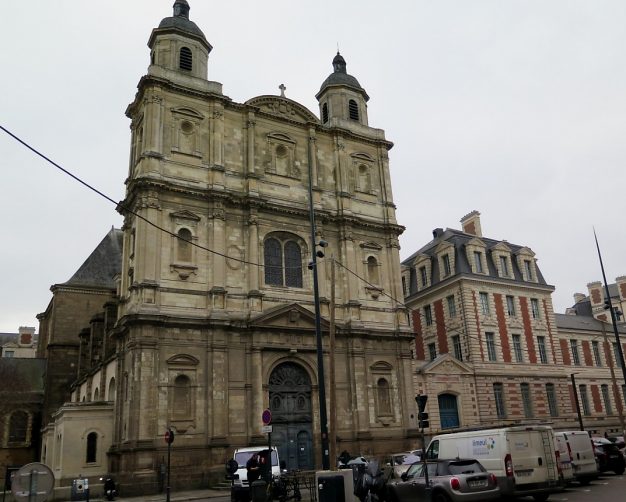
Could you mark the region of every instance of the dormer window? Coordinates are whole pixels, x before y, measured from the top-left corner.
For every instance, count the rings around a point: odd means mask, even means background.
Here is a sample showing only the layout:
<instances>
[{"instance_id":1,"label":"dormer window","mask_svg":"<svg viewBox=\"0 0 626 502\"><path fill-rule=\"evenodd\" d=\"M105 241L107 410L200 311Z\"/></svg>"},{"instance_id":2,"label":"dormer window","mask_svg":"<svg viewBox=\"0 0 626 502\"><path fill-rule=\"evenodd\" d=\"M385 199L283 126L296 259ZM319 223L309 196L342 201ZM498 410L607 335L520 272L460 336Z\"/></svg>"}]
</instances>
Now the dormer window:
<instances>
[{"instance_id":1,"label":"dormer window","mask_svg":"<svg viewBox=\"0 0 626 502\"><path fill-rule=\"evenodd\" d=\"M484 273L484 271L482 261L482 257L483 253L479 251L475 251L473 252L474 262L474 272L477 273Z\"/></svg>"},{"instance_id":2,"label":"dormer window","mask_svg":"<svg viewBox=\"0 0 626 502\"><path fill-rule=\"evenodd\" d=\"M447 276L451 275L451 271L450 258L449 254L443 254L442 259L443 277L447 277Z\"/></svg>"},{"instance_id":3,"label":"dormer window","mask_svg":"<svg viewBox=\"0 0 626 502\"><path fill-rule=\"evenodd\" d=\"M427 287L428 285L428 278L427 271L425 266L423 266L419 268L420 282L422 287Z\"/></svg>"},{"instance_id":4,"label":"dormer window","mask_svg":"<svg viewBox=\"0 0 626 502\"><path fill-rule=\"evenodd\" d=\"M508 277L510 276L509 267L509 260L507 256L500 256L500 272L502 277Z\"/></svg>"},{"instance_id":5,"label":"dormer window","mask_svg":"<svg viewBox=\"0 0 626 502\"><path fill-rule=\"evenodd\" d=\"M525 260L523 261L524 267L524 274L525 280L529 282L533 281L532 266L532 262L529 260Z\"/></svg>"},{"instance_id":6,"label":"dormer window","mask_svg":"<svg viewBox=\"0 0 626 502\"><path fill-rule=\"evenodd\" d=\"M352 100L349 100L349 119L354 120L358 121L359 119L359 110L358 105L355 100L350 99Z\"/></svg>"},{"instance_id":7,"label":"dormer window","mask_svg":"<svg viewBox=\"0 0 626 502\"><path fill-rule=\"evenodd\" d=\"M181 70L192 71L192 51L187 47L183 47L180 50L179 67Z\"/></svg>"}]
</instances>

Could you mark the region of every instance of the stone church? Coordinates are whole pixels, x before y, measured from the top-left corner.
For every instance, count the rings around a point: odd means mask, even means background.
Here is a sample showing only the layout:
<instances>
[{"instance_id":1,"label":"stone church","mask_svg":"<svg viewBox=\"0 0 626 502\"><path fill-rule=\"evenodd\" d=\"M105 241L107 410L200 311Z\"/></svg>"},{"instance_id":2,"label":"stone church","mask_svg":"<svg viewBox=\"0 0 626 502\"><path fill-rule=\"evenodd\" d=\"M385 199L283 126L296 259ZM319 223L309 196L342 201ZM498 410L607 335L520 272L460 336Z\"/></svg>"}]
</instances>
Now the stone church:
<instances>
[{"instance_id":1,"label":"stone church","mask_svg":"<svg viewBox=\"0 0 626 502\"><path fill-rule=\"evenodd\" d=\"M172 16L164 18L148 39L150 64L126 113L131 122L131 147L125 199L118 205L124 219L119 270L115 277L115 291L95 307L92 319L75 332L65 331L78 354L77 364L63 364L74 378L65 397L46 417L42 460L54 469L60 487L79 475L96 476L109 471L118 479L125 494L155 492L166 451L163 435L169 426L176 434L172 452L172 486L202 486L223 474L223 465L235 447L267 443L260 418L265 408L272 410L272 441L289 468L311 469L322 466L313 277L309 265L321 239L329 244L317 261L325 369L333 356L337 365L334 383L326 375L326 389L336 388L337 449L366 455L402 450L417 443L411 352L413 339L403 301L398 238L404 229L396 222L387 152L393 147L382 130L369 126L367 108L369 97L338 52L332 61L332 71L315 94L320 106L317 114L282 95L261 95L238 104L224 94L221 83L207 79L211 46L201 29L190 18L186 0L175 0ZM337 262L335 286L336 350L331 354L328 347L331 255ZM311 231L309 203L314 209L315 232Z\"/></svg>"}]
</instances>

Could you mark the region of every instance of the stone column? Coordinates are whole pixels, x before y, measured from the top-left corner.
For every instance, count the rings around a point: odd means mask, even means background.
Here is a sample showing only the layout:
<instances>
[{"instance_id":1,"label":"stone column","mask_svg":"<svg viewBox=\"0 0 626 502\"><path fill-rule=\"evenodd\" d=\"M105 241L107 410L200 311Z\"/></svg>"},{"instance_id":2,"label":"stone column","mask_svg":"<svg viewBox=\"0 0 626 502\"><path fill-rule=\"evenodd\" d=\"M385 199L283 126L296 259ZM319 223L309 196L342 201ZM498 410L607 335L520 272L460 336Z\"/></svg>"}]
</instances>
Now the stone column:
<instances>
[{"instance_id":1,"label":"stone column","mask_svg":"<svg viewBox=\"0 0 626 502\"><path fill-rule=\"evenodd\" d=\"M228 401L227 397L228 391L228 373L227 352L226 345L213 345L213 356L212 391L212 406L211 404L213 423L213 440L224 440L228 434Z\"/></svg>"},{"instance_id":2,"label":"stone column","mask_svg":"<svg viewBox=\"0 0 626 502\"><path fill-rule=\"evenodd\" d=\"M256 125L254 112L248 112L247 129L247 156L246 175L256 175L255 168L255 125Z\"/></svg>"},{"instance_id":3,"label":"stone column","mask_svg":"<svg viewBox=\"0 0 626 502\"><path fill-rule=\"evenodd\" d=\"M249 240L248 245L249 257L249 261L254 264L258 264L260 259L259 254L258 218L256 213L256 209L251 210L248 222ZM259 276L262 270L261 268L255 265L246 265L248 272L248 290L251 292L255 292L259 291Z\"/></svg>"},{"instance_id":4,"label":"stone column","mask_svg":"<svg viewBox=\"0 0 626 502\"><path fill-rule=\"evenodd\" d=\"M265 397L263 389L263 369L262 354L260 348L252 348L252 397L251 416L249 417L250 431L250 436L257 435L261 435L260 424L261 426L261 416L265 406Z\"/></svg>"},{"instance_id":5,"label":"stone column","mask_svg":"<svg viewBox=\"0 0 626 502\"><path fill-rule=\"evenodd\" d=\"M162 97L155 94L147 95L145 102L147 115L144 122L145 124L144 139L147 143L144 148L144 151L153 153L162 154L163 120L162 113L162 109L164 101Z\"/></svg>"}]
</instances>

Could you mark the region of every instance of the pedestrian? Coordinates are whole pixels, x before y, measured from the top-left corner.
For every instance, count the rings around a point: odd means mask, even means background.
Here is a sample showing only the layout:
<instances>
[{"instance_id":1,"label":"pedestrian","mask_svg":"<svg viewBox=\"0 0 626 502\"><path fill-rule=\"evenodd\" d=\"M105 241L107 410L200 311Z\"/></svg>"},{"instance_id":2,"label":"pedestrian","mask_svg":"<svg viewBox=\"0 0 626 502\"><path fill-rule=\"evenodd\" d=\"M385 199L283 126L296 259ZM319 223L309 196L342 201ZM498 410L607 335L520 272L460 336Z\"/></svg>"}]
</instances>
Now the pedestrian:
<instances>
[{"instance_id":1,"label":"pedestrian","mask_svg":"<svg viewBox=\"0 0 626 502\"><path fill-rule=\"evenodd\" d=\"M260 475L259 457L257 453L254 453L251 458L247 461L246 465L247 473L247 479L250 486L253 482L259 479Z\"/></svg>"}]
</instances>

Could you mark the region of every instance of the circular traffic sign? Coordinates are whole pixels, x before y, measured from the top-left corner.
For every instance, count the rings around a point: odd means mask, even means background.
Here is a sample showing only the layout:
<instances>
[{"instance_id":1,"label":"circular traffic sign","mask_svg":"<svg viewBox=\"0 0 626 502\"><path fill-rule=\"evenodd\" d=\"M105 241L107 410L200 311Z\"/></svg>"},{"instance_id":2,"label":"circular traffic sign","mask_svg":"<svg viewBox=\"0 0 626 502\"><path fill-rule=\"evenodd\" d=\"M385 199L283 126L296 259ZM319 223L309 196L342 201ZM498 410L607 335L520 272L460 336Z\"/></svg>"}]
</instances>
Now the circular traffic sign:
<instances>
[{"instance_id":1,"label":"circular traffic sign","mask_svg":"<svg viewBox=\"0 0 626 502\"><path fill-rule=\"evenodd\" d=\"M173 443L175 435L173 431L170 429L168 429L165 433L165 434L164 438L166 443L169 444Z\"/></svg>"},{"instance_id":2,"label":"circular traffic sign","mask_svg":"<svg viewBox=\"0 0 626 502\"><path fill-rule=\"evenodd\" d=\"M262 420L264 425L268 425L271 423L271 419L272 417L271 412L269 409L265 409L262 414Z\"/></svg>"},{"instance_id":3,"label":"circular traffic sign","mask_svg":"<svg viewBox=\"0 0 626 502\"><path fill-rule=\"evenodd\" d=\"M36 462L25 465L12 474L12 492L14 497L18 500L27 500L30 502L44 502L51 496L54 485L54 476L49 467L41 463Z\"/></svg>"}]
</instances>

